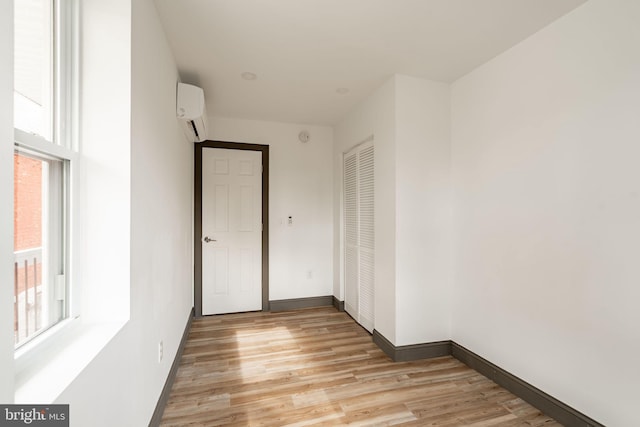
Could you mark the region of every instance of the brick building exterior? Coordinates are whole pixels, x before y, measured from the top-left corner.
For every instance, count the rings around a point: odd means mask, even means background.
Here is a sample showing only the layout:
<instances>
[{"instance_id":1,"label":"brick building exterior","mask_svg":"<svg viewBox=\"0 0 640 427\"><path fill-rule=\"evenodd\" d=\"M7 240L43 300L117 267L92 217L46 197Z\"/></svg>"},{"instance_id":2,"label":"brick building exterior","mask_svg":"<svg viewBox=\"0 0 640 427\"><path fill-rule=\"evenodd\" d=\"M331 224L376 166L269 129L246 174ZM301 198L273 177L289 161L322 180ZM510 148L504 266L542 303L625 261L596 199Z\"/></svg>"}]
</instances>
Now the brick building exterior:
<instances>
[{"instance_id":1,"label":"brick building exterior","mask_svg":"<svg viewBox=\"0 0 640 427\"><path fill-rule=\"evenodd\" d=\"M42 236L43 230L42 220L43 206L43 161L15 153L14 158L14 253L16 253L14 276L14 293L16 297L14 309L14 328L17 342L39 329L43 323L41 317L41 300L43 277L41 246L43 242ZM34 248L34 252L21 252Z\"/></svg>"},{"instance_id":2,"label":"brick building exterior","mask_svg":"<svg viewBox=\"0 0 640 427\"><path fill-rule=\"evenodd\" d=\"M30 158L23 155L14 154L14 247L14 251L19 251L27 249L40 247L42 243L42 164L40 160Z\"/></svg>"}]
</instances>

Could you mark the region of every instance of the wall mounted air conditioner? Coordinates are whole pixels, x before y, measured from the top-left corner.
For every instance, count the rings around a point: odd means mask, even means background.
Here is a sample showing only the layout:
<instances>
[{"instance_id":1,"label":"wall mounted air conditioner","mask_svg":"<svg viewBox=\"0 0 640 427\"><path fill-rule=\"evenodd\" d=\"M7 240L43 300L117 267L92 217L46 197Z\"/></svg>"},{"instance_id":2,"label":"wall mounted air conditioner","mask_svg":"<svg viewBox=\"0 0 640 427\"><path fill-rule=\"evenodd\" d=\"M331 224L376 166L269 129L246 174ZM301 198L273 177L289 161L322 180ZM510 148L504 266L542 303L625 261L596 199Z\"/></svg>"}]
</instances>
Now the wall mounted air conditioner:
<instances>
[{"instance_id":1,"label":"wall mounted air conditioner","mask_svg":"<svg viewBox=\"0 0 640 427\"><path fill-rule=\"evenodd\" d=\"M185 132L190 141L197 142L201 142L207 140L207 130L206 115L204 93L202 89L196 86L182 83L177 83L177 98L176 113L182 124Z\"/></svg>"}]
</instances>

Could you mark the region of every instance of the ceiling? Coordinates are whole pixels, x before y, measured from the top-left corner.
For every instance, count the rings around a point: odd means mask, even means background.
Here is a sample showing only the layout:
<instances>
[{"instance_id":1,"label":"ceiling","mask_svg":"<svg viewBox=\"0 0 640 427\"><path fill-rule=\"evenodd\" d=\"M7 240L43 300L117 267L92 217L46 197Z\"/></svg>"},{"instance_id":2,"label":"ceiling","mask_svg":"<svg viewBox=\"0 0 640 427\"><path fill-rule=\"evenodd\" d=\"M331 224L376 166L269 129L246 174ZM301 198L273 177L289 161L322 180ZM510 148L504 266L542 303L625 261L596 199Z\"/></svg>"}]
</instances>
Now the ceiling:
<instances>
[{"instance_id":1,"label":"ceiling","mask_svg":"<svg viewBox=\"0 0 640 427\"><path fill-rule=\"evenodd\" d=\"M393 74L398 73L444 82L451 82L516 44L586 1L582 0L156 0L156 4L183 82L198 85L204 89L208 110L218 116L326 125L335 124ZM255 73L256 80L245 80L240 76L245 72Z\"/></svg>"}]
</instances>

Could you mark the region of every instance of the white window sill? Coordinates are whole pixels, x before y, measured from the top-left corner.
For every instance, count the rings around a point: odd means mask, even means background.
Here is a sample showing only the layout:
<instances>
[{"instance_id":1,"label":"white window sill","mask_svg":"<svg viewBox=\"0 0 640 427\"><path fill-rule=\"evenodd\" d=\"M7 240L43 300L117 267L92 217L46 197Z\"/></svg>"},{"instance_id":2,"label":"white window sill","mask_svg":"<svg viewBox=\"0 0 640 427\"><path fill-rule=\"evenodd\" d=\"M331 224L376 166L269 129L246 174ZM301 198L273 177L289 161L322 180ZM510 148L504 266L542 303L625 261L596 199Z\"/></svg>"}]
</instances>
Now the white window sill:
<instances>
[{"instance_id":1,"label":"white window sill","mask_svg":"<svg viewBox=\"0 0 640 427\"><path fill-rule=\"evenodd\" d=\"M126 322L107 322L88 324L84 324L78 319L71 319L59 328L36 342L25 345L26 348L16 351L16 373L15 404L44 404L53 403L58 397L87 366L122 328Z\"/></svg>"}]
</instances>

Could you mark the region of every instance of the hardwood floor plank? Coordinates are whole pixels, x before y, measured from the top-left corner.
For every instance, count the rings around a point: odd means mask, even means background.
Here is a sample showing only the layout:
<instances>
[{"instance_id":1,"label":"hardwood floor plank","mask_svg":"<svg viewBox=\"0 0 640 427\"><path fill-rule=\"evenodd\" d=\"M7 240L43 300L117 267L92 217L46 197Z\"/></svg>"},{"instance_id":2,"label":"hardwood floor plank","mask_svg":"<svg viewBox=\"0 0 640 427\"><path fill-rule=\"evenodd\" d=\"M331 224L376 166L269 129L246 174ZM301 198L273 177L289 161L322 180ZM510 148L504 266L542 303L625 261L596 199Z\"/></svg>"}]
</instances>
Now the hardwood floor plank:
<instances>
[{"instance_id":1,"label":"hardwood floor plank","mask_svg":"<svg viewBox=\"0 0 640 427\"><path fill-rule=\"evenodd\" d=\"M420 361L393 363L372 341L371 336L347 315L329 306L287 312L269 313L258 312L207 317L194 319L162 421L161 426L326 426L339 425L362 426L453 426L498 427L524 425L531 427L556 427L561 425L450 356Z\"/></svg>"}]
</instances>

